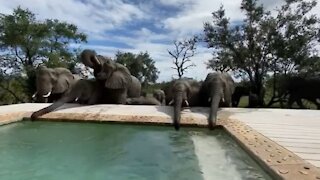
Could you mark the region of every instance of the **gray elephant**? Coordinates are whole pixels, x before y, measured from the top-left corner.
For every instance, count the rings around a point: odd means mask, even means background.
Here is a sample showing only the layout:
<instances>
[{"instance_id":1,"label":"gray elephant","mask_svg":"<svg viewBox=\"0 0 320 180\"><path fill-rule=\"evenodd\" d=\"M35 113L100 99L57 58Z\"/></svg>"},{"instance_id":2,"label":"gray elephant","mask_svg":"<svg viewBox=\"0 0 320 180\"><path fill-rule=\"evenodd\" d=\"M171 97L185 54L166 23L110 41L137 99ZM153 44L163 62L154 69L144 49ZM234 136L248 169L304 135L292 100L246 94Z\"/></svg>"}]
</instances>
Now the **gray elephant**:
<instances>
[{"instance_id":1,"label":"gray elephant","mask_svg":"<svg viewBox=\"0 0 320 180\"><path fill-rule=\"evenodd\" d=\"M200 83L194 80L187 78L183 78L176 80L172 81L168 88L165 89L166 99L167 104L169 105L173 105L174 107L174 126L176 130L179 130L180 126L181 112L182 107L194 106L198 106L200 104L199 99L199 97Z\"/></svg>"},{"instance_id":2,"label":"gray elephant","mask_svg":"<svg viewBox=\"0 0 320 180\"><path fill-rule=\"evenodd\" d=\"M158 105L158 106L162 105L157 99L151 96L139 96L141 97L131 98L127 98L126 103L126 104L133 105Z\"/></svg>"},{"instance_id":3,"label":"gray elephant","mask_svg":"<svg viewBox=\"0 0 320 180\"><path fill-rule=\"evenodd\" d=\"M111 59L96 55L95 51L89 50L84 50L81 54L81 60L83 64L89 67L94 69L94 75L96 79L104 83L105 87L106 94L108 95L108 98L105 98L105 103L124 104L126 103L126 99L129 98L140 97L141 89L141 84L137 78L131 75L128 69L124 66L118 63L113 62Z\"/></svg>"},{"instance_id":4,"label":"gray elephant","mask_svg":"<svg viewBox=\"0 0 320 180\"><path fill-rule=\"evenodd\" d=\"M163 90L159 89L155 89L153 92L153 97L156 98L160 103L161 101L161 105L166 105L165 92Z\"/></svg>"},{"instance_id":5,"label":"gray elephant","mask_svg":"<svg viewBox=\"0 0 320 180\"><path fill-rule=\"evenodd\" d=\"M98 81L94 80L80 79L82 80L77 81L70 91L64 96L60 99L49 106L33 113L31 116L31 120L35 119L40 116L53 111L59 107L66 103L74 102L74 101L79 103L82 104L86 104L90 105L94 104L98 104L102 103L103 95L103 86Z\"/></svg>"},{"instance_id":6,"label":"gray elephant","mask_svg":"<svg viewBox=\"0 0 320 180\"><path fill-rule=\"evenodd\" d=\"M217 114L217 113L219 106L227 107L231 107L232 103L232 94L234 90L234 82L232 78L229 74L225 73L220 73L216 72L218 73L209 73L206 78L201 87L200 92L200 97L202 105L205 106L210 107L210 109L208 121L209 128L212 130L216 122Z\"/></svg>"},{"instance_id":7,"label":"gray elephant","mask_svg":"<svg viewBox=\"0 0 320 180\"><path fill-rule=\"evenodd\" d=\"M250 92L250 84L246 82L240 82L242 83L238 83L235 87L234 93L232 95L232 106L234 107L238 107L238 105L242 96L249 96Z\"/></svg>"},{"instance_id":8,"label":"gray elephant","mask_svg":"<svg viewBox=\"0 0 320 180\"><path fill-rule=\"evenodd\" d=\"M36 75L36 88L37 90L31 98L36 99L36 102L44 103L51 102L55 101L59 99L70 91L72 86L80 79L72 74L71 71L65 68L48 68L44 66L40 66L37 68Z\"/></svg>"},{"instance_id":9,"label":"gray elephant","mask_svg":"<svg viewBox=\"0 0 320 180\"><path fill-rule=\"evenodd\" d=\"M313 103L317 106L317 109L320 109L320 104L318 100L319 98L320 100L320 77L310 77L294 76L290 76L283 79L280 84L279 92L279 96L288 96L288 101L287 106L288 108L292 108L293 103L296 102L299 106L301 108L307 108L302 104L302 99L305 99ZM282 107L282 99L280 102Z\"/></svg>"}]
</instances>

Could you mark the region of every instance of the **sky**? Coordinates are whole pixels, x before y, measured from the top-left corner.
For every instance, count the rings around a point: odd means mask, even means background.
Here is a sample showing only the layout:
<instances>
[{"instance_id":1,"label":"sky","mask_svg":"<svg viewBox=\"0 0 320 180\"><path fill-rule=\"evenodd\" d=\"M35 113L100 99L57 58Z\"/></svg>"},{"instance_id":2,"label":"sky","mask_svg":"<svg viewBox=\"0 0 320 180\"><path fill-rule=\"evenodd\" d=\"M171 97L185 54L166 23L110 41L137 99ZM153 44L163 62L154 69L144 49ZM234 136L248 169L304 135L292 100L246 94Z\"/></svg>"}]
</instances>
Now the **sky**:
<instances>
[{"instance_id":1,"label":"sky","mask_svg":"<svg viewBox=\"0 0 320 180\"><path fill-rule=\"evenodd\" d=\"M23 8L27 8L33 12L38 19L57 19L77 25L80 31L88 34L88 44L72 45L75 47L83 49L89 48L94 50L99 54L111 57L118 51L137 53L147 51L155 61L156 66L160 71L158 82L170 80L172 77L176 77L176 72L171 67L173 66L172 61L167 51L173 48L173 41L190 37L195 34L199 34L203 32L203 23L212 20L211 13L223 5L226 10L226 15L230 18L231 22L238 22L242 20L244 16L240 9L241 0L56 0L52 1L38 0L0 0L0 13L9 14L19 5ZM205 63L212 57L211 50L203 45L199 45L197 49L197 54L191 60L196 66L188 70L185 76L194 78L202 81L211 70L206 69ZM267 9L272 10L283 2L283 0L259 0ZM320 4L314 10L315 13L320 14Z\"/></svg>"}]
</instances>

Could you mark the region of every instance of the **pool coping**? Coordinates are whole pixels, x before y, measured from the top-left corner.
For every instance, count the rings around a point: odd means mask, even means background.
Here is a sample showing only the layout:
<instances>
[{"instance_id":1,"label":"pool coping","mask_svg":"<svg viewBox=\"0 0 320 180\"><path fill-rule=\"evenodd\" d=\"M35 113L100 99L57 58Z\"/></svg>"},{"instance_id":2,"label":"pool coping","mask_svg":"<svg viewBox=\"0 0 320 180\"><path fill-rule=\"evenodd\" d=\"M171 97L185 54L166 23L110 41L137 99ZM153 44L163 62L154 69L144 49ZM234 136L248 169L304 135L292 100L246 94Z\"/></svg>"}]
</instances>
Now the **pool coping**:
<instances>
[{"instance_id":1,"label":"pool coping","mask_svg":"<svg viewBox=\"0 0 320 180\"><path fill-rule=\"evenodd\" d=\"M320 169L300 157L247 125L239 120L231 116L227 108L219 110L217 124L222 126L226 131L241 147L255 159L255 161L275 179L305 179L320 179ZM84 106L72 104L68 104L58 110L47 114L39 118L39 120L47 120L54 121L58 120L96 122L106 122L129 123L167 125L171 125L172 119L172 107L164 106L154 107L156 106L138 106L116 105L102 105ZM27 103L15 105L0 106L0 125L2 125L20 121L26 118L30 118L32 112L48 105L49 104L37 104ZM191 126L206 127L207 123L206 119L208 112L208 108L201 108L197 107L189 109L183 111L181 119L182 126ZM151 112L148 115L148 110Z\"/></svg>"}]
</instances>

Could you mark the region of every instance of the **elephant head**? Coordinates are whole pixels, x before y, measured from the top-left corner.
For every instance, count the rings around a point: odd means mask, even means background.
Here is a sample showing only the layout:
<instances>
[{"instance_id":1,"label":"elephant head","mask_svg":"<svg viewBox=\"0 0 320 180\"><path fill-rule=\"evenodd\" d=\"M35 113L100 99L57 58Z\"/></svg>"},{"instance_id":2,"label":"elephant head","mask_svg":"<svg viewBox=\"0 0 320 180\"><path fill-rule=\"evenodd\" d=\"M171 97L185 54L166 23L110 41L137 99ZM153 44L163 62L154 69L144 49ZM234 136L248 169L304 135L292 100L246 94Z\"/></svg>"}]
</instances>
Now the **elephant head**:
<instances>
[{"instance_id":1,"label":"elephant head","mask_svg":"<svg viewBox=\"0 0 320 180\"><path fill-rule=\"evenodd\" d=\"M229 107L231 106L231 97L234 90L234 82L230 75L226 74L218 73L209 73L203 83L202 88L202 94L206 99L203 100L210 106L209 118L208 119L209 129L213 129L216 120L218 108L219 108L219 105Z\"/></svg>"},{"instance_id":2,"label":"elephant head","mask_svg":"<svg viewBox=\"0 0 320 180\"><path fill-rule=\"evenodd\" d=\"M161 101L162 106L163 105L167 104L165 102L165 94L163 90L159 89L155 89L153 92L153 97L156 98L160 103Z\"/></svg>"},{"instance_id":3,"label":"elephant head","mask_svg":"<svg viewBox=\"0 0 320 180\"><path fill-rule=\"evenodd\" d=\"M74 76L72 74L68 69L64 68L49 68L42 66L38 68L36 74L36 87L37 91L32 97L37 99L37 102L46 102L48 101L48 97L52 95L53 94L62 94L67 92L71 87L75 80Z\"/></svg>"},{"instance_id":4,"label":"elephant head","mask_svg":"<svg viewBox=\"0 0 320 180\"><path fill-rule=\"evenodd\" d=\"M182 107L190 105L188 101L190 98L191 88L192 88L190 84L187 80L183 79L178 79L180 80L175 80L172 84L172 85L169 91L170 96L172 96L170 102L167 104L175 106L174 107L174 126L176 130L179 130L180 128L181 111Z\"/></svg>"},{"instance_id":5,"label":"elephant head","mask_svg":"<svg viewBox=\"0 0 320 180\"><path fill-rule=\"evenodd\" d=\"M95 51L94 50L86 49L84 50L83 50L80 56L81 61L84 65L93 69L94 70L94 74L95 78L96 76L99 72L101 72L104 62L112 60L109 58L107 58L100 55L97 55Z\"/></svg>"},{"instance_id":6,"label":"elephant head","mask_svg":"<svg viewBox=\"0 0 320 180\"><path fill-rule=\"evenodd\" d=\"M118 63L116 63L111 60L108 59L103 63L101 71L98 73L97 73L96 77L98 80L102 80L105 81L105 87L109 89L125 89L131 84L132 80L131 74L130 73L128 69L124 66Z\"/></svg>"}]
</instances>

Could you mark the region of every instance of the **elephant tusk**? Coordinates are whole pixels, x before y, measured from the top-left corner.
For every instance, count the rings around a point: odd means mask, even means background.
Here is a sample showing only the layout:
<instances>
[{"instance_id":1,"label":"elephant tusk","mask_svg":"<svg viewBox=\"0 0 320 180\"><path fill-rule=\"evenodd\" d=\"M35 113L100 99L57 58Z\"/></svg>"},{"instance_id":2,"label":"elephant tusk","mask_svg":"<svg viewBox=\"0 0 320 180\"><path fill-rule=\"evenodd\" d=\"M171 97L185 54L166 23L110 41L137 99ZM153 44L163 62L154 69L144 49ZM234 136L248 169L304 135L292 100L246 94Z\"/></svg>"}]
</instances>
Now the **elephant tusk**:
<instances>
[{"instance_id":1,"label":"elephant tusk","mask_svg":"<svg viewBox=\"0 0 320 180\"><path fill-rule=\"evenodd\" d=\"M226 100L222 97L221 101L224 103L225 101Z\"/></svg>"},{"instance_id":2,"label":"elephant tusk","mask_svg":"<svg viewBox=\"0 0 320 180\"><path fill-rule=\"evenodd\" d=\"M101 65L101 64L97 57L95 55L94 58L96 62L97 63L99 64L97 65Z\"/></svg>"},{"instance_id":3,"label":"elephant tusk","mask_svg":"<svg viewBox=\"0 0 320 180\"><path fill-rule=\"evenodd\" d=\"M35 92L32 96L32 98L35 98L37 94L37 92Z\"/></svg>"},{"instance_id":4,"label":"elephant tusk","mask_svg":"<svg viewBox=\"0 0 320 180\"><path fill-rule=\"evenodd\" d=\"M209 97L208 100L208 102L211 102L211 97Z\"/></svg>"},{"instance_id":5,"label":"elephant tusk","mask_svg":"<svg viewBox=\"0 0 320 180\"><path fill-rule=\"evenodd\" d=\"M169 103L169 105L172 105L174 102L174 100L171 100Z\"/></svg>"},{"instance_id":6,"label":"elephant tusk","mask_svg":"<svg viewBox=\"0 0 320 180\"><path fill-rule=\"evenodd\" d=\"M189 106L189 104L187 100L185 100L186 107L187 106Z\"/></svg>"},{"instance_id":7,"label":"elephant tusk","mask_svg":"<svg viewBox=\"0 0 320 180\"><path fill-rule=\"evenodd\" d=\"M75 102L77 102L79 98L77 97L75 100Z\"/></svg>"},{"instance_id":8,"label":"elephant tusk","mask_svg":"<svg viewBox=\"0 0 320 180\"><path fill-rule=\"evenodd\" d=\"M50 96L51 95L51 91L49 92L45 95L42 96L45 98L46 98Z\"/></svg>"}]
</instances>

